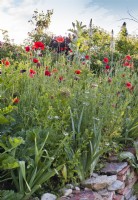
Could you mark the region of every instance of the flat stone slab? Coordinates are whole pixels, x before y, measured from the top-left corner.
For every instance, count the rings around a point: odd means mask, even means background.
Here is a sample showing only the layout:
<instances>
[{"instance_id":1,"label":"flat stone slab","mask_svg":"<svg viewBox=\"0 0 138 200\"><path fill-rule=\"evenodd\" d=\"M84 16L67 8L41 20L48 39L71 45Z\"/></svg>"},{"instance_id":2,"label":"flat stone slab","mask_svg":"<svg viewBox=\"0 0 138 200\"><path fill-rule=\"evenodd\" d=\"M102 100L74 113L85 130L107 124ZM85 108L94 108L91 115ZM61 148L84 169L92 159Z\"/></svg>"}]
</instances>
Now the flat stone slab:
<instances>
[{"instance_id":1,"label":"flat stone slab","mask_svg":"<svg viewBox=\"0 0 138 200\"><path fill-rule=\"evenodd\" d=\"M115 190L123 189L125 187L125 183L118 180L117 180L111 184L108 188L109 191L117 191Z\"/></svg>"},{"instance_id":2,"label":"flat stone slab","mask_svg":"<svg viewBox=\"0 0 138 200\"><path fill-rule=\"evenodd\" d=\"M95 178L93 177L89 179L87 179L84 181L82 183L83 186L97 191L100 190L104 189L111 185L111 184L117 180L117 176L115 175L108 176L106 175L102 175L100 176L99 176Z\"/></svg>"},{"instance_id":3,"label":"flat stone slab","mask_svg":"<svg viewBox=\"0 0 138 200\"><path fill-rule=\"evenodd\" d=\"M74 196L68 197L61 197L60 200L70 200L68 199L73 200L95 200L95 196L93 192L91 191L81 191L80 193L76 194L72 195Z\"/></svg>"},{"instance_id":4,"label":"flat stone slab","mask_svg":"<svg viewBox=\"0 0 138 200\"><path fill-rule=\"evenodd\" d=\"M122 170L129 165L128 164L127 162L122 162L120 163L106 163L106 165L101 171L102 173L111 174L111 175L116 174Z\"/></svg>"}]
</instances>

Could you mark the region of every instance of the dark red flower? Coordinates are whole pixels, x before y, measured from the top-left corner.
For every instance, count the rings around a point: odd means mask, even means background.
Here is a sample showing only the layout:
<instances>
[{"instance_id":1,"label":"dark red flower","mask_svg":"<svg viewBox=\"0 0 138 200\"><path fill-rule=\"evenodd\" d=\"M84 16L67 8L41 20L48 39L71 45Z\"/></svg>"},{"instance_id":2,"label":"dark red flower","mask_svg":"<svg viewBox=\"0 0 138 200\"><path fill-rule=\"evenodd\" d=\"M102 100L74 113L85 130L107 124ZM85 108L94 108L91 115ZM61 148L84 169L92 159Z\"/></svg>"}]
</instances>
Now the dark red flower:
<instances>
[{"instance_id":1,"label":"dark red flower","mask_svg":"<svg viewBox=\"0 0 138 200\"><path fill-rule=\"evenodd\" d=\"M87 60L91 59L90 58L89 55L86 55L85 58Z\"/></svg>"},{"instance_id":2,"label":"dark red flower","mask_svg":"<svg viewBox=\"0 0 138 200\"><path fill-rule=\"evenodd\" d=\"M41 41L36 41L38 42L34 42L33 49L39 49L44 50L45 46Z\"/></svg>"},{"instance_id":3,"label":"dark red flower","mask_svg":"<svg viewBox=\"0 0 138 200\"><path fill-rule=\"evenodd\" d=\"M30 74L36 74L36 71L32 69L29 70Z\"/></svg>"},{"instance_id":4,"label":"dark red flower","mask_svg":"<svg viewBox=\"0 0 138 200\"><path fill-rule=\"evenodd\" d=\"M26 52L29 52L30 51L30 47L28 46L25 47Z\"/></svg>"},{"instance_id":5,"label":"dark red flower","mask_svg":"<svg viewBox=\"0 0 138 200\"><path fill-rule=\"evenodd\" d=\"M45 76L51 76L51 72L49 70L45 70Z\"/></svg>"},{"instance_id":6,"label":"dark red flower","mask_svg":"<svg viewBox=\"0 0 138 200\"><path fill-rule=\"evenodd\" d=\"M104 57L103 62L107 64L109 61L110 60L106 57Z\"/></svg>"},{"instance_id":7,"label":"dark red flower","mask_svg":"<svg viewBox=\"0 0 138 200\"><path fill-rule=\"evenodd\" d=\"M81 74L81 70L75 70L75 74Z\"/></svg>"},{"instance_id":8,"label":"dark red flower","mask_svg":"<svg viewBox=\"0 0 138 200\"><path fill-rule=\"evenodd\" d=\"M55 40L59 43L60 43L64 42L64 38L62 36L58 36L58 38L57 36Z\"/></svg>"},{"instance_id":9,"label":"dark red flower","mask_svg":"<svg viewBox=\"0 0 138 200\"><path fill-rule=\"evenodd\" d=\"M36 63L38 63L39 62L37 58L33 58L33 62Z\"/></svg>"},{"instance_id":10,"label":"dark red flower","mask_svg":"<svg viewBox=\"0 0 138 200\"><path fill-rule=\"evenodd\" d=\"M60 51L64 51L65 50L62 46L60 49Z\"/></svg>"},{"instance_id":11,"label":"dark red flower","mask_svg":"<svg viewBox=\"0 0 138 200\"><path fill-rule=\"evenodd\" d=\"M125 62L124 61L123 66L129 66L131 64L129 62Z\"/></svg>"},{"instance_id":12,"label":"dark red flower","mask_svg":"<svg viewBox=\"0 0 138 200\"><path fill-rule=\"evenodd\" d=\"M63 76L60 76L59 79L59 81L63 81L64 80Z\"/></svg>"},{"instance_id":13,"label":"dark red flower","mask_svg":"<svg viewBox=\"0 0 138 200\"><path fill-rule=\"evenodd\" d=\"M131 60L131 56L129 55L127 55L127 57L126 55L124 59L130 61Z\"/></svg>"},{"instance_id":14,"label":"dark red flower","mask_svg":"<svg viewBox=\"0 0 138 200\"><path fill-rule=\"evenodd\" d=\"M30 74L29 73L30 78L34 78L34 76L36 73L36 71L32 69L29 70Z\"/></svg>"},{"instance_id":15,"label":"dark red flower","mask_svg":"<svg viewBox=\"0 0 138 200\"><path fill-rule=\"evenodd\" d=\"M105 68L107 69L110 69L110 66L108 65L107 64Z\"/></svg>"},{"instance_id":16,"label":"dark red flower","mask_svg":"<svg viewBox=\"0 0 138 200\"><path fill-rule=\"evenodd\" d=\"M15 97L12 101L14 103L19 103L19 98Z\"/></svg>"},{"instance_id":17,"label":"dark red flower","mask_svg":"<svg viewBox=\"0 0 138 200\"><path fill-rule=\"evenodd\" d=\"M126 88L131 89L132 89L133 86L132 86L131 82L126 82L125 86L126 84Z\"/></svg>"}]
</instances>

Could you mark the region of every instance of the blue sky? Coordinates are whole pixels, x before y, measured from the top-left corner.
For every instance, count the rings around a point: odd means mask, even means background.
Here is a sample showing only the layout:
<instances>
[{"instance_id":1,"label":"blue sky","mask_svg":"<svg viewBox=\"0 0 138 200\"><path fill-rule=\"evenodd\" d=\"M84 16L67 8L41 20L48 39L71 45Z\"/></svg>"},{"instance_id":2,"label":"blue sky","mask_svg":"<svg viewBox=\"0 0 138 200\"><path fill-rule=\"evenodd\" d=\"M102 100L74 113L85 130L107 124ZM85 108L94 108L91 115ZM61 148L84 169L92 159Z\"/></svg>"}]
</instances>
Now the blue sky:
<instances>
[{"instance_id":1,"label":"blue sky","mask_svg":"<svg viewBox=\"0 0 138 200\"><path fill-rule=\"evenodd\" d=\"M52 18L52 22L48 31L52 32L57 35L65 35L69 32L67 30L72 27L72 22L75 22L76 20L81 21L88 26L89 22L92 17L94 26L99 26L103 28L109 32L113 29L116 35L120 29L123 22L126 21L127 23L128 32L134 34L138 34L138 23L128 20L120 20L123 18L129 17L127 10L138 19L138 0L20 0L0 0L0 29L8 30L10 38L15 40L14 41L19 44L22 43L25 38L27 38L27 33L33 29L33 28L28 22L31 18L35 9L41 12L42 10L45 12L48 10L53 9L54 11ZM2 35L0 32L0 40L2 40Z\"/></svg>"}]
</instances>

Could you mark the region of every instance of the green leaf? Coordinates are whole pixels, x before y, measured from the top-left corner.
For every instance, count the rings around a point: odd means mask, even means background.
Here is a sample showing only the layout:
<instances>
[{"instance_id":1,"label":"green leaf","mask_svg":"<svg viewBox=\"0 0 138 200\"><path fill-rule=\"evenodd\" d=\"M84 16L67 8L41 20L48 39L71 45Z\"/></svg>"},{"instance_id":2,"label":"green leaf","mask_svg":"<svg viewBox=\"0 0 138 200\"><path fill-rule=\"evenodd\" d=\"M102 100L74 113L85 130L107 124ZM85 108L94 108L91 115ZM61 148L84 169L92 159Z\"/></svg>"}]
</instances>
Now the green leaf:
<instances>
[{"instance_id":1,"label":"green leaf","mask_svg":"<svg viewBox=\"0 0 138 200\"><path fill-rule=\"evenodd\" d=\"M21 145L22 144L24 144L24 141L22 137L10 137L8 138L9 140L10 145L11 143L12 148L15 148Z\"/></svg>"},{"instance_id":2,"label":"green leaf","mask_svg":"<svg viewBox=\"0 0 138 200\"><path fill-rule=\"evenodd\" d=\"M0 190L0 199L3 200L22 200L23 196L22 194L16 193L12 190Z\"/></svg>"},{"instance_id":3,"label":"green leaf","mask_svg":"<svg viewBox=\"0 0 138 200\"><path fill-rule=\"evenodd\" d=\"M134 141L135 151L136 149L136 156L138 162L138 141Z\"/></svg>"},{"instance_id":4,"label":"green leaf","mask_svg":"<svg viewBox=\"0 0 138 200\"><path fill-rule=\"evenodd\" d=\"M31 189L27 182L26 178L26 174L25 163L24 161L19 161L19 162L21 173L26 184L29 191L31 191Z\"/></svg>"},{"instance_id":5,"label":"green leaf","mask_svg":"<svg viewBox=\"0 0 138 200\"><path fill-rule=\"evenodd\" d=\"M64 165L62 170L62 174L65 180L66 182L67 180L67 169L66 165Z\"/></svg>"},{"instance_id":6,"label":"green leaf","mask_svg":"<svg viewBox=\"0 0 138 200\"><path fill-rule=\"evenodd\" d=\"M126 160L125 159L129 160L133 162L135 162L135 156L130 152L126 152L128 151L124 152L126 151L122 152L119 154L119 158L122 160Z\"/></svg>"},{"instance_id":7,"label":"green leaf","mask_svg":"<svg viewBox=\"0 0 138 200\"><path fill-rule=\"evenodd\" d=\"M2 155L0 153L0 164L1 162L0 168L4 170L18 168L19 166L18 160L16 159L12 156L6 153Z\"/></svg>"},{"instance_id":8,"label":"green leaf","mask_svg":"<svg viewBox=\"0 0 138 200\"><path fill-rule=\"evenodd\" d=\"M0 115L0 124L4 124L9 123L9 120L1 114Z\"/></svg>"}]
</instances>

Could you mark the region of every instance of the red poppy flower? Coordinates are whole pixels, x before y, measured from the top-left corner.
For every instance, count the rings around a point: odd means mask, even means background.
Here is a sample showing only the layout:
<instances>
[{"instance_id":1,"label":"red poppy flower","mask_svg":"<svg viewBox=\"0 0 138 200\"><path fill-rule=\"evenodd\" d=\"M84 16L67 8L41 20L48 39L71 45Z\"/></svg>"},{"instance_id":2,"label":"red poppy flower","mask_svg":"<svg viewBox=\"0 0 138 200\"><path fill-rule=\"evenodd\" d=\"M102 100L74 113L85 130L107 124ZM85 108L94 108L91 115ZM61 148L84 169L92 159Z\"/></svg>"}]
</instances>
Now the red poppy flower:
<instances>
[{"instance_id":1,"label":"red poppy flower","mask_svg":"<svg viewBox=\"0 0 138 200\"><path fill-rule=\"evenodd\" d=\"M33 58L33 62L36 63L38 63L39 62L37 58Z\"/></svg>"},{"instance_id":2,"label":"red poppy flower","mask_svg":"<svg viewBox=\"0 0 138 200\"><path fill-rule=\"evenodd\" d=\"M14 103L19 103L19 98L15 97L12 101Z\"/></svg>"},{"instance_id":3,"label":"red poppy flower","mask_svg":"<svg viewBox=\"0 0 138 200\"><path fill-rule=\"evenodd\" d=\"M127 57L126 55L124 59L130 61L131 60L131 56L129 55L127 55Z\"/></svg>"},{"instance_id":4,"label":"red poppy flower","mask_svg":"<svg viewBox=\"0 0 138 200\"><path fill-rule=\"evenodd\" d=\"M47 70L45 70L45 76L51 76L51 72Z\"/></svg>"},{"instance_id":5,"label":"red poppy flower","mask_svg":"<svg viewBox=\"0 0 138 200\"><path fill-rule=\"evenodd\" d=\"M109 61L110 60L106 57L104 57L103 62L107 64Z\"/></svg>"},{"instance_id":6,"label":"red poppy flower","mask_svg":"<svg viewBox=\"0 0 138 200\"><path fill-rule=\"evenodd\" d=\"M75 74L81 74L81 70L75 70Z\"/></svg>"},{"instance_id":7,"label":"red poppy flower","mask_svg":"<svg viewBox=\"0 0 138 200\"><path fill-rule=\"evenodd\" d=\"M30 74L36 74L36 71L32 69L30 69Z\"/></svg>"},{"instance_id":8,"label":"red poppy flower","mask_svg":"<svg viewBox=\"0 0 138 200\"><path fill-rule=\"evenodd\" d=\"M62 47L61 46L60 51L64 51L66 49Z\"/></svg>"},{"instance_id":9,"label":"red poppy flower","mask_svg":"<svg viewBox=\"0 0 138 200\"><path fill-rule=\"evenodd\" d=\"M60 43L64 42L64 38L62 36L58 36L58 38L57 36L55 40L59 43Z\"/></svg>"},{"instance_id":10,"label":"red poppy flower","mask_svg":"<svg viewBox=\"0 0 138 200\"><path fill-rule=\"evenodd\" d=\"M63 79L63 76L60 76L59 79L59 81L63 81L64 77Z\"/></svg>"},{"instance_id":11,"label":"red poppy flower","mask_svg":"<svg viewBox=\"0 0 138 200\"><path fill-rule=\"evenodd\" d=\"M124 61L123 66L129 66L131 64L129 62L125 62Z\"/></svg>"},{"instance_id":12,"label":"red poppy flower","mask_svg":"<svg viewBox=\"0 0 138 200\"><path fill-rule=\"evenodd\" d=\"M30 47L28 46L25 47L26 52L29 52L30 51Z\"/></svg>"},{"instance_id":13,"label":"red poppy flower","mask_svg":"<svg viewBox=\"0 0 138 200\"><path fill-rule=\"evenodd\" d=\"M126 88L131 89L133 87L131 83L130 82L126 82L125 86L126 84Z\"/></svg>"},{"instance_id":14,"label":"red poppy flower","mask_svg":"<svg viewBox=\"0 0 138 200\"><path fill-rule=\"evenodd\" d=\"M7 65L7 67L10 66L10 63L7 59L4 63L6 67Z\"/></svg>"},{"instance_id":15,"label":"red poppy flower","mask_svg":"<svg viewBox=\"0 0 138 200\"><path fill-rule=\"evenodd\" d=\"M90 58L89 55L86 55L85 58L87 60L91 59Z\"/></svg>"},{"instance_id":16,"label":"red poppy flower","mask_svg":"<svg viewBox=\"0 0 138 200\"><path fill-rule=\"evenodd\" d=\"M44 50L45 46L41 41L36 41L38 42L34 42L34 44L32 48L35 49L39 49Z\"/></svg>"},{"instance_id":17,"label":"red poppy flower","mask_svg":"<svg viewBox=\"0 0 138 200\"><path fill-rule=\"evenodd\" d=\"M107 69L110 69L110 66L108 65L107 64L105 68Z\"/></svg>"}]
</instances>

